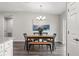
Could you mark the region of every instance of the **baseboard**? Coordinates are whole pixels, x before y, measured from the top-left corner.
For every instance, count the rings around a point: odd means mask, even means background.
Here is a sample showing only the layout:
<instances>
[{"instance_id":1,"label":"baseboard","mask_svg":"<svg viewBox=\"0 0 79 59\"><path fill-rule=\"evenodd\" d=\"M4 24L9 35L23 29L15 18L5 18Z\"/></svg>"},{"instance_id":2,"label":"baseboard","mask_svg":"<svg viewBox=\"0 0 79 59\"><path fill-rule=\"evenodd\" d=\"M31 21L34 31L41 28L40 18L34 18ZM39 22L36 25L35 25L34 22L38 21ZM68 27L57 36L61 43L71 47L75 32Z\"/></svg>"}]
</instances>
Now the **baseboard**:
<instances>
[{"instance_id":1,"label":"baseboard","mask_svg":"<svg viewBox=\"0 0 79 59\"><path fill-rule=\"evenodd\" d=\"M24 42L26 40L14 40L14 42Z\"/></svg>"},{"instance_id":2,"label":"baseboard","mask_svg":"<svg viewBox=\"0 0 79 59\"><path fill-rule=\"evenodd\" d=\"M59 42L55 42L58 43L62 44L64 43L57 41Z\"/></svg>"}]
</instances>

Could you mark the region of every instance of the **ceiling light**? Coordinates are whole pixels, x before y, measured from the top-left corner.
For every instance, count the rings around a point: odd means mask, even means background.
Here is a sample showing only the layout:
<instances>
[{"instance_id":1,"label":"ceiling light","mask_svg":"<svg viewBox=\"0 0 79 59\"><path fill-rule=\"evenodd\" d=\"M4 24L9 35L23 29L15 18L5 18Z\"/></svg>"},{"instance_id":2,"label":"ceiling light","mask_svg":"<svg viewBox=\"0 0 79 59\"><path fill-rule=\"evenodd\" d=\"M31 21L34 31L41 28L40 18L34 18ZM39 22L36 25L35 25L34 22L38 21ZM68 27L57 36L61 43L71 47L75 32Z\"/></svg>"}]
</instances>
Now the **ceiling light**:
<instances>
[{"instance_id":1,"label":"ceiling light","mask_svg":"<svg viewBox=\"0 0 79 59\"><path fill-rule=\"evenodd\" d=\"M39 16L35 18L38 20L45 20L46 18L46 16ZM41 14L41 10L43 6L44 5L40 5L40 12Z\"/></svg>"}]
</instances>

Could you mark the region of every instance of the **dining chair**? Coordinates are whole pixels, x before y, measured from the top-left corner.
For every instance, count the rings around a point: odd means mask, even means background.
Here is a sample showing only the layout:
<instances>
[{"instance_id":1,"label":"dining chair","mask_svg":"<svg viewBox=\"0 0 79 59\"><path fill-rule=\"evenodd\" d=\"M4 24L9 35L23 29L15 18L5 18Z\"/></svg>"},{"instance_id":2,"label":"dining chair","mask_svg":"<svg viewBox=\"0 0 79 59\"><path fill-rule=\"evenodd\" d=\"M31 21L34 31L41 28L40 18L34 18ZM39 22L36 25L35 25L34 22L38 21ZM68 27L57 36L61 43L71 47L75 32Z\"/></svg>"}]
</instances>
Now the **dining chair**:
<instances>
[{"instance_id":1,"label":"dining chair","mask_svg":"<svg viewBox=\"0 0 79 59\"><path fill-rule=\"evenodd\" d=\"M39 39L33 39L33 41L35 41L39 42ZM34 32L33 35L40 35L36 32Z\"/></svg>"},{"instance_id":2,"label":"dining chair","mask_svg":"<svg viewBox=\"0 0 79 59\"><path fill-rule=\"evenodd\" d=\"M53 39L49 40L51 39L47 39L47 43L48 42L52 43L52 50L54 50L54 47L56 49L55 43L52 41L55 41L56 35L56 33L53 34Z\"/></svg>"},{"instance_id":3,"label":"dining chair","mask_svg":"<svg viewBox=\"0 0 79 59\"><path fill-rule=\"evenodd\" d=\"M31 42L33 41L30 39L27 41L27 33L23 33L23 34L25 41L24 46L24 50L27 49L28 51L27 45L28 47L27 42Z\"/></svg>"}]
</instances>

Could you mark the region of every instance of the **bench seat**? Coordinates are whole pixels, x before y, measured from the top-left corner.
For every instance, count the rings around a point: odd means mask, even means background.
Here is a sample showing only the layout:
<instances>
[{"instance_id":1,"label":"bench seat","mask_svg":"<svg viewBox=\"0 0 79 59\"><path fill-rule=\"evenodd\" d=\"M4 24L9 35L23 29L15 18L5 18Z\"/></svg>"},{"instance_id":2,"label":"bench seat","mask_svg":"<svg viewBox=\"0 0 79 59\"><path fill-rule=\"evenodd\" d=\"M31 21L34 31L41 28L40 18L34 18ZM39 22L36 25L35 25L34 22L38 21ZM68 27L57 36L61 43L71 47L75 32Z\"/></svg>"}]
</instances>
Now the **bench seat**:
<instances>
[{"instance_id":1,"label":"bench seat","mask_svg":"<svg viewBox=\"0 0 79 59\"><path fill-rule=\"evenodd\" d=\"M29 44L36 45L48 45L52 43L48 42L29 42Z\"/></svg>"}]
</instances>

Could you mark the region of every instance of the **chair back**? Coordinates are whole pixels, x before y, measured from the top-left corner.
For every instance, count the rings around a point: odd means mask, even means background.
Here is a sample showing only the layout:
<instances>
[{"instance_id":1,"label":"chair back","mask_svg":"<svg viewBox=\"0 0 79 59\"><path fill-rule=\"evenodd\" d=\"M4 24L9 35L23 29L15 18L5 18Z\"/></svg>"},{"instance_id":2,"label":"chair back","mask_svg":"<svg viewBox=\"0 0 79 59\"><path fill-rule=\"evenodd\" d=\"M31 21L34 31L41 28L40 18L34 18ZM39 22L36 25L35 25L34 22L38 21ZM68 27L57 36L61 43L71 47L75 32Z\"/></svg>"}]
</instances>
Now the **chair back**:
<instances>
[{"instance_id":1,"label":"chair back","mask_svg":"<svg viewBox=\"0 0 79 59\"><path fill-rule=\"evenodd\" d=\"M48 33L47 32L43 32L42 35L48 35ZM32 33L35 35L39 35L39 33L37 32Z\"/></svg>"},{"instance_id":2,"label":"chair back","mask_svg":"<svg viewBox=\"0 0 79 59\"><path fill-rule=\"evenodd\" d=\"M53 34L53 39L55 39L56 35L56 33Z\"/></svg>"},{"instance_id":3,"label":"chair back","mask_svg":"<svg viewBox=\"0 0 79 59\"><path fill-rule=\"evenodd\" d=\"M27 37L27 33L23 33L23 35L26 41Z\"/></svg>"},{"instance_id":4,"label":"chair back","mask_svg":"<svg viewBox=\"0 0 79 59\"><path fill-rule=\"evenodd\" d=\"M33 35L39 35L39 33L38 32L34 32Z\"/></svg>"},{"instance_id":5,"label":"chair back","mask_svg":"<svg viewBox=\"0 0 79 59\"><path fill-rule=\"evenodd\" d=\"M48 35L48 33L46 32L41 33L44 35Z\"/></svg>"}]
</instances>

